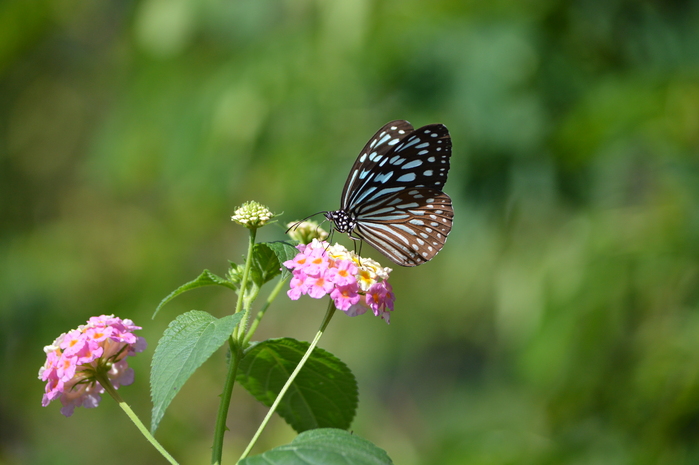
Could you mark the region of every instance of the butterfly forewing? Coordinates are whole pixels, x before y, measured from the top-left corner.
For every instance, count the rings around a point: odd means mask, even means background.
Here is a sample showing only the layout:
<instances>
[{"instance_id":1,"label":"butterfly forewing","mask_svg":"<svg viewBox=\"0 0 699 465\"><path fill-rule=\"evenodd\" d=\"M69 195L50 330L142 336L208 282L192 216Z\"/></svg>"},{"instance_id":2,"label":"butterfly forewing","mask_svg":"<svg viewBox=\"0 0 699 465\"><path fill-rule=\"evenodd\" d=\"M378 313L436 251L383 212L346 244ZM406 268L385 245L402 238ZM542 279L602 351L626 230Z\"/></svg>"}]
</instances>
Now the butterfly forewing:
<instances>
[{"instance_id":1,"label":"butterfly forewing","mask_svg":"<svg viewBox=\"0 0 699 465\"><path fill-rule=\"evenodd\" d=\"M397 264L404 266L417 266L433 258L443 247L452 225L453 209L449 196L442 191L447 179L450 164L451 140L447 128L440 124L427 125L416 130L406 121L392 121L380 129L369 141L357 158L343 189L340 210L326 213L338 231L352 233L369 243Z\"/></svg>"},{"instance_id":2,"label":"butterfly forewing","mask_svg":"<svg viewBox=\"0 0 699 465\"><path fill-rule=\"evenodd\" d=\"M349 179L356 173L359 182L355 181L356 188L346 188L347 192L343 199L348 198L348 203L342 207L350 210L361 204L378 201L384 196L390 195L401 190L407 186L436 188L441 190L446 182L449 168L449 158L451 154L451 142L447 128L440 124L432 124L418 129L406 135L383 155L374 156L370 166L358 165L361 155L355 163Z\"/></svg>"},{"instance_id":3,"label":"butterfly forewing","mask_svg":"<svg viewBox=\"0 0 699 465\"><path fill-rule=\"evenodd\" d=\"M360 187L370 181L378 164L384 159L384 155L391 150L407 135L413 131L413 126L405 120L397 120L388 123L381 128L377 132L367 143L360 153L351 169L343 190L341 200L341 208L344 209L349 205L349 200L353 193L361 191Z\"/></svg>"}]
</instances>

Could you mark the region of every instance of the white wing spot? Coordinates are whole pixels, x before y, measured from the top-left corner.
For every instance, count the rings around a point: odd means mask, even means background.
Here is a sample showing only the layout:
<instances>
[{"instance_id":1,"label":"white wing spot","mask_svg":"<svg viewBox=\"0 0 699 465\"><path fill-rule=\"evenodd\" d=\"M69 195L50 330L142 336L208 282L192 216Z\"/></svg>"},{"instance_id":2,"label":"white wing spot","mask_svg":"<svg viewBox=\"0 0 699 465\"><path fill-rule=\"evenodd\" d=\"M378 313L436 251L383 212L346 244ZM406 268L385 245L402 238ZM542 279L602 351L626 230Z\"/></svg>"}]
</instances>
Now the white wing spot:
<instances>
[{"instance_id":1,"label":"white wing spot","mask_svg":"<svg viewBox=\"0 0 699 465\"><path fill-rule=\"evenodd\" d=\"M418 238L416 238L417 241L419 245L424 245L425 243L422 239Z\"/></svg>"},{"instance_id":2,"label":"white wing spot","mask_svg":"<svg viewBox=\"0 0 699 465\"><path fill-rule=\"evenodd\" d=\"M423 172L423 175L426 176L432 176L433 174L433 170L427 170Z\"/></svg>"},{"instance_id":3,"label":"white wing spot","mask_svg":"<svg viewBox=\"0 0 699 465\"><path fill-rule=\"evenodd\" d=\"M430 216L429 214L430 218L434 220L437 219L436 215L434 215L430 214ZM438 225L433 223L432 226L436 226Z\"/></svg>"},{"instance_id":4,"label":"white wing spot","mask_svg":"<svg viewBox=\"0 0 699 465\"><path fill-rule=\"evenodd\" d=\"M437 210L434 212L438 215L444 214L443 213L443 211L441 210Z\"/></svg>"},{"instance_id":5,"label":"white wing spot","mask_svg":"<svg viewBox=\"0 0 699 465\"><path fill-rule=\"evenodd\" d=\"M398 133L401 134L405 134L405 131L403 130L399 130Z\"/></svg>"},{"instance_id":6,"label":"white wing spot","mask_svg":"<svg viewBox=\"0 0 699 465\"><path fill-rule=\"evenodd\" d=\"M407 144L400 144L395 150L397 151L401 151L407 148L420 142L420 139L416 138L416 136L410 136L407 141ZM415 148L423 148L419 146Z\"/></svg>"},{"instance_id":7,"label":"white wing spot","mask_svg":"<svg viewBox=\"0 0 699 465\"><path fill-rule=\"evenodd\" d=\"M381 138L378 143L378 144L382 144L384 143L391 138L391 135L384 132L384 133L381 134Z\"/></svg>"},{"instance_id":8,"label":"white wing spot","mask_svg":"<svg viewBox=\"0 0 699 465\"><path fill-rule=\"evenodd\" d=\"M417 226L423 226L424 224L423 220L413 219L408 222L410 223Z\"/></svg>"},{"instance_id":9,"label":"white wing spot","mask_svg":"<svg viewBox=\"0 0 699 465\"><path fill-rule=\"evenodd\" d=\"M434 162L436 161L435 157L429 157L428 160L428 162Z\"/></svg>"},{"instance_id":10,"label":"white wing spot","mask_svg":"<svg viewBox=\"0 0 699 465\"><path fill-rule=\"evenodd\" d=\"M420 148L420 149L424 148L429 147L429 143L427 142L424 143L419 145L416 145L415 149L416 148Z\"/></svg>"},{"instance_id":11,"label":"white wing spot","mask_svg":"<svg viewBox=\"0 0 699 465\"><path fill-rule=\"evenodd\" d=\"M436 150L437 151L441 151L441 147L437 147Z\"/></svg>"},{"instance_id":12,"label":"white wing spot","mask_svg":"<svg viewBox=\"0 0 699 465\"><path fill-rule=\"evenodd\" d=\"M411 182L415 180L416 178L416 174L414 173L408 173L403 175L396 179L397 182Z\"/></svg>"},{"instance_id":13,"label":"white wing spot","mask_svg":"<svg viewBox=\"0 0 699 465\"><path fill-rule=\"evenodd\" d=\"M396 126L392 126L391 129L391 130L395 130L398 128Z\"/></svg>"},{"instance_id":14,"label":"white wing spot","mask_svg":"<svg viewBox=\"0 0 699 465\"><path fill-rule=\"evenodd\" d=\"M394 139L388 142L389 143L387 144L392 146L398 143L399 141L399 139L397 138L395 139Z\"/></svg>"},{"instance_id":15,"label":"white wing spot","mask_svg":"<svg viewBox=\"0 0 699 465\"><path fill-rule=\"evenodd\" d=\"M418 152L418 155L424 155L428 153L430 151L426 150L421 150L423 151Z\"/></svg>"},{"instance_id":16,"label":"white wing spot","mask_svg":"<svg viewBox=\"0 0 699 465\"><path fill-rule=\"evenodd\" d=\"M411 244L412 248L416 250L418 250L418 248L419 248L417 244Z\"/></svg>"},{"instance_id":17,"label":"white wing spot","mask_svg":"<svg viewBox=\"0 0 699 465\"><path fill-rule=\"evenodd\" d=\"M391 171L386 173L378 175L375 176L374 180L383 184L391 178L393 174L393 171Z\"/></svg>"},{"instance_id":18,"label":"white wing spot","mask_svg":"<svg viewBox=\"0 0 699 465\"><path fill-rule=\"evenodd\" d=\"M426 129L425 131L424 129L424 133L426 134L429 134L431 131Z\"/></svg>"},{"instance_id":19,"label":"white wing spot","mask_svg":"<svg viewBox=\"0 0 699 465\"><path fill-rule=\"evenodd\" d=\"M364 163L366 159L367 155L366 153L365 153L361 155L360 160L359 158L360 163Z\"/></svg>"},{"instance_id":20,"label":"white wing spot","mask_svg":"<svg viewBox=\"0 0 699 465\"><path fill-rule=\"evenodd\" d=\"M427 199L426 202L426 203L430 204L434 202L436 200L432 198L431 199Z\"/></svg>"},{"instance_id":21,"label":"white wing spot","mask_svg":"<svg viewBox=\"0 0 699 465\"><path fill-rule=\"evenodd\" d=\"M434 133L430 136L433 137L438 137L438 134L436 133Z\"/></svg>"},{"instance_id":22,"label":"white wing spot","mask_svg":"<svg viewBox=\"0 0 699 465\"><path fill-rule=\"evenodd\" d=\"M401 169L407 170L405 169L410 169L421 166L423 162L421 161L423 160L414 160L402 166Z\"/></svg>"},{"instance_id":23,"label":"white wing spot","mask_svg":"<svg viewBox=\"0 0 699 465\"><path fill-rule=\"evenodd\" d=\"M429 236L426 234L422 232L418 233L421 234L419 235L425 239L427 239Z\"/></svg>"},{"instance_id":24,"label":"white wing spot","mask_svg":"<svg viewBox=\"0 0 699 465\"><path fill-rule=\"evenodd\" d=\"M440 226L439 225L439 223L435 222L431 222L430 225L434 227Z\"/></svg>"}]
</instances>

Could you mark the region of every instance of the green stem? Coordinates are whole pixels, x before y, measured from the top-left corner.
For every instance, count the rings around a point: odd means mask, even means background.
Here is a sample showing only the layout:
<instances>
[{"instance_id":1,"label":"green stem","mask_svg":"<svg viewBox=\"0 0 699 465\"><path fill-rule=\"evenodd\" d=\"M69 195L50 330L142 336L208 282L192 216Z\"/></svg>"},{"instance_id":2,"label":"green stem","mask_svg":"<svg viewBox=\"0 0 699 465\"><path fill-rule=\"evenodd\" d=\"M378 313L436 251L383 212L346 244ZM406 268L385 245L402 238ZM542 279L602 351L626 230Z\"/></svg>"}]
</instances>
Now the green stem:
<instances>
[{"instance_id":1,"label":"green stem","mask_svg":"<svg viewBox=\"0 0 699 465\"><path fill-rule=\"evenodd\" d=\"M223 440L226 428L226 421L229 409L232 392L239 364L242 357L242 351L239 346L235 343L233 337L229 337L229 345L231 353L231 359L229 363L228 371L223 391L217 416L214 439L212 447L212 464L220 464L222 458Z\"/></svg>"},{"instance_id":2,"label":"green stem","mask_svg":"<svg viewBox=\"0 0 699 465\"><path fill-rule=\"evenodd\" d=\"M253 252L255 243L256 229L252 228L250 231L248 248L248 252L246 257L246 261L237 302L235 314L242 310L244 297L247 287L250 271L252 264ZM246 329L249 311L249 309L246 309L244 316L234 332L234 336L237 342L241 340Z\"/></svg>"},{"instance_id":3,"label":"green stem","mask_svg":"<svg viewBox=\"0 0 699 465\"><path fill-rule=\"evenodd\" d=\"M107 376L102 376L98 374L97 378L100 384L105 390L119 405L143 435L168 462L174 465L179 464L163 447L152 435L126 402L121 397L111 383Z\"/></svg>"},{"instance_id":4,"label":"green stem","mask_svg":"<svg viewBox=\"0 0 699 465\"><path fill-rule=\"evenodd\" d=\"M270 305L275 299L283 287L286 282L287 282L288 278L281 278L275 287L269 295L265 303L256 316L252 323L250 328L245 337L242 346L243 348L247 346L250 340L254 334L260 322L266 311Z\"/></svg>"},{"instance_id":5,"label":"green stem","mask_svg":"<svg viewBox=\"0 0 699 465\"><path fill-rule=\"evenodd\" d=\"M331 299L327 312L315 337L311 343L308 349L291 375L279 393L263 421L257 431L241 456L239 461L247 457L254 445L281 401L286 392L291 385L313 351L331 319L336 309Z\"/></svg>"},{"instance_id":6,"label":"green stem","mask_svg":"<svg viewBox=\"0 0 699 465\"><path fill-rule=\"evenodd\" d=\"M241 338L245 335L245 327L247 323L248 310L245 314L229 339L229 345L231 353L227 375L220 401L214 433L214 439L212 447L212 464L220 464L222 458L223 440L226 429L226 421L230 405L231 397L240 360L242 357L242 347L239 342ZM241 311L252 264L253 250L255 242L256 231L253 227L250 231L248 249L245 266L239 290L235 313Z\"/></svg>"}]
</instances>

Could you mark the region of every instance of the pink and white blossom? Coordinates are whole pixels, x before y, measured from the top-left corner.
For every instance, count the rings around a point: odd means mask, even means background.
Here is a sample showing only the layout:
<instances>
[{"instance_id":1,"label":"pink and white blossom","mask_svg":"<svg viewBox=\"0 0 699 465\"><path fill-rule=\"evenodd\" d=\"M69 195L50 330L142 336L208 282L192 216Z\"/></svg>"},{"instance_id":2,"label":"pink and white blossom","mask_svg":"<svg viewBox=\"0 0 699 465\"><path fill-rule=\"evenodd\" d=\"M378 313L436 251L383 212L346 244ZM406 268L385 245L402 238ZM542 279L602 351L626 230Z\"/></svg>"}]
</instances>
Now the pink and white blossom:
<instances>
[{"instance_id":1,"label":"pink and white blossom","mask_svg":"<svg viewBox=\"0 0 699 465\"><path fill-rule=\"evenodd\" d=\"M348 316L356 316L364 313L369 309L389 323L390 313L394 308L395 296L388 281L391 269L382 267L379 263L371 259L361 257L338 244L331 246L326 242L313 239L312 243L297 245L298 254L291 260L284 262L284 266L294 271L287 294L293 300L298 300L303 294L317 299L329 295L337 309L344 311Z\"/></svg>"},{"instance_id":2,"label":"pink and white blossom","mask_svg":"<svg viewBox=\"0 0 699 465\"><path fill-rule=\"evenodd\" d=\"M88 408L93 408L99 405L104 389L97 380L97 376L105 376L115 388L133 383L134 379L134 372L128 365L126 358L144 350L147 345L145 339L134 335L133 331L141 329L128 319L123 320L112 315L103 315L90 318L86 325L82 325L77 329L61 335L50 345L44 348L47 358L45 364L39 369L39 379L46 382L42 405L47 406L51 401L59 399L63 406L60 412L66 416L71 416L75 408L81 406Z\"/></svg>"}]
</instances>

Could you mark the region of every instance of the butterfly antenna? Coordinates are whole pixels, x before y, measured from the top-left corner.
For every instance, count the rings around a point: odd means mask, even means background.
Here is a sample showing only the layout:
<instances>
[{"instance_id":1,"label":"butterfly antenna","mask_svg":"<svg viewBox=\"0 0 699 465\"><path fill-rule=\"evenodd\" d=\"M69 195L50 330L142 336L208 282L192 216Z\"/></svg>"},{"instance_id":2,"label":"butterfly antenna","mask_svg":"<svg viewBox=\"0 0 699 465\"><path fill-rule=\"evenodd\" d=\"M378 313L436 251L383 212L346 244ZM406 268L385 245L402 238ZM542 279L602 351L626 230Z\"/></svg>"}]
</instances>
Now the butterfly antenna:
<instances>
[{"instance_id":1,"label":"butterfly antenna","mask_svg":"<svg viewBox=\"0 0 699 465\"><path fill-rule=\"evenodd\" d=\"M326 212L322 211L310 215L295 223L288 228L285 232L286 235L291 229L296 229L301 223L314 216Z\"/></svg>"}]
</instances>

